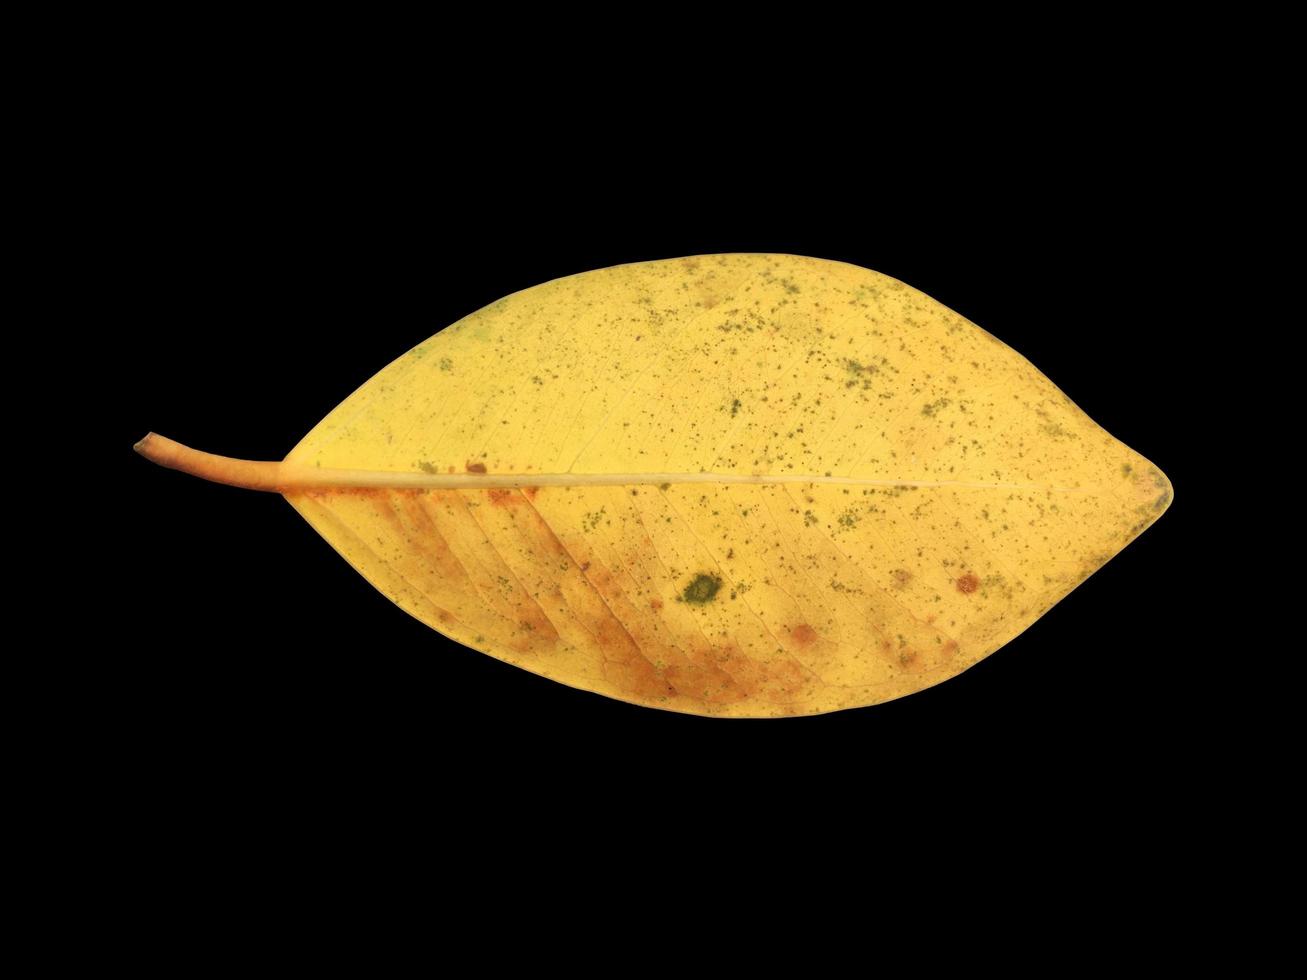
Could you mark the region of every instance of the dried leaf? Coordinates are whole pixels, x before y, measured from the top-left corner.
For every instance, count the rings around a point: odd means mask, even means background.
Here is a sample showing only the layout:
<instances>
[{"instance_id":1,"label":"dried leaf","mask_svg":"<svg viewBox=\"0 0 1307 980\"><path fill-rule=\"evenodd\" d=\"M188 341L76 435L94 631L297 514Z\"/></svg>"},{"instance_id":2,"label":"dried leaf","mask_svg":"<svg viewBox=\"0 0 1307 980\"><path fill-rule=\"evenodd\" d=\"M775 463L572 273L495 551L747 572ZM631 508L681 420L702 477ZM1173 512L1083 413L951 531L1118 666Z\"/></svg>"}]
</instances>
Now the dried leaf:
<instances>
[{"instance_id":1,"label":"dried leaf","mask_svg":"<svg viewBox=\"0 0 1307 980\"><path fill-rule=\"evenodd\" d=\"M620 266L561 279L506 297L452 325L386 367L327 416L280 464L226 460L150 435L137 448L154 461L232 484L278 491L368 580L407 612L460 643L560 682L642 705L723 717L811 714L883 702L954 677L1016 636L1159 517L1171 502L1171 484L1155 466L1105 432L1019 354L937 302L892 278L842 263L784 255L718 255Z\"/></svg>"}]
</instances>

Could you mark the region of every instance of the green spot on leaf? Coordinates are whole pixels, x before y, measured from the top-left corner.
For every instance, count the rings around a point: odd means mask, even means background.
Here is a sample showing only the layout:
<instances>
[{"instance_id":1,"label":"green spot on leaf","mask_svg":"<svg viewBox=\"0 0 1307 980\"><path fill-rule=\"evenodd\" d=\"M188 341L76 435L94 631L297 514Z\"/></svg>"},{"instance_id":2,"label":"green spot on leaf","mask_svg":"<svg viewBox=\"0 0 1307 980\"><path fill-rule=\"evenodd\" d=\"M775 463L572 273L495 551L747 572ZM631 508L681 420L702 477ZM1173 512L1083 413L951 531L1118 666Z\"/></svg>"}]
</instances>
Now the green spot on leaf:
<instances>
[{"instance_id":1,"label":"green spot on leaf","mask_svg":"<svg viewBox=\"0 0 1307 980\"><path fill-rule=\"evenodd\" d=\"M684 601L694 604L704 604L713 600L722 585L722 581L719 577L701 573L686 587L683 593Z\"/></svg>"}]
</instances>

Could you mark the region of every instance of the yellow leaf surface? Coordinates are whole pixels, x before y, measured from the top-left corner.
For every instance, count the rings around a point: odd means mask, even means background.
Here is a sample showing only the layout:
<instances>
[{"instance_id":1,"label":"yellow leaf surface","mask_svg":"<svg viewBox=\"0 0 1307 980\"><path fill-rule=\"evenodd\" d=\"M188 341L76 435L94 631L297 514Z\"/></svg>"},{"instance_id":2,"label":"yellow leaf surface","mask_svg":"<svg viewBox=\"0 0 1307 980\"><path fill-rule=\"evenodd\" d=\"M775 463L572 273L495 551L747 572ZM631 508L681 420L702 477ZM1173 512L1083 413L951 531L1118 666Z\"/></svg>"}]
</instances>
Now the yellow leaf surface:
<instances>
[{"instance_id":1,"label":"yellow leaf surface","mask_svg":"<svg viewBox=\"0 0 1307 980\"><path fill-rule=\"evenodd\" d=\"M705 715L748 717L821 713L899 698L954 676L1014 638L1161 515L1171 501L1171 484L1154 465L1101 429L1021 355L929 297L892 278L853 265L788 255L728 254L625 265L558 279L506 297L448 327L386 367L329 414L280 464L225 460L149 435L137 448L157 462L234 484L278 490L353 567L404 610L462 644L557 681L637 704Z\"/></svg>"}]
</instances>

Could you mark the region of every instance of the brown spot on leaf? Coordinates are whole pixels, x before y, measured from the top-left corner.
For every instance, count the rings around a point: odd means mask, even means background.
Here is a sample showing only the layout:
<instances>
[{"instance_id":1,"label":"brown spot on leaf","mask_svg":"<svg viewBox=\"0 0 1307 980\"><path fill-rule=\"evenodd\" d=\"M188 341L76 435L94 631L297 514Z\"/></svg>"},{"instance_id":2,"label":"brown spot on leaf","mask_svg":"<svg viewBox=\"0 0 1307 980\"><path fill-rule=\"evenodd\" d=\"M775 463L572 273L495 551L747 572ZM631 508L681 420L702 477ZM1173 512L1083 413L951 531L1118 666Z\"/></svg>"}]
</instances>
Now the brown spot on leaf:
<instances>
[{"instance_id":1,"label":"brown spot on leaf","mask_svg":"<svg viewBox=\"0 0 1307 980\"><path fill-rule=\"evenodd\" d=\"M466 463L466 471L470 473L485 474L487 471L485 464L481 462Z\"/></svg>"},{"instance_id":2,"label":"brown spot on leaf","mask_svg":"<svg viewBox=\"0 0 1307 980\"><path fill-rule=\"evenodd\" d=\"M649 601L650 608L656 611L662 609L664 604L662 600L658 598L654 598Z\"/></svg>"},{"instance_id":3,"label":"brown spot on leaf","mask_svg":"<svg viewBox=\"0 0 1307 980\"><path fill-rule=\"evenodd\" d=\"M530 500L534 500L539 492L539 488L534 486L523 487L523 494Z\"/></svg>"},{"instance_id":4,"label":"brown spot on leaf","mask_svg":"<svg viewBox=\"0 0 1307 980\"><path fill-rule=\"evenodd\" d=\"M979 585L979 579L974 573L967 573L956 580L956 587L958 591L967 594L974 593L977 589Z\"/></svg>"},{"instance_id":5,"label":"brown spot on leaf","mask_svg":"<svg viewBox=\"0 0 1307 980\"><path fill-rule=\"evenodd\" d=\"M809 625L805 623L795 627L792 631L792 635L796 643L800 646L806 647L811 645L817 640L817 632Z\"/></svg>"},{"instance_id":6,"label":"brown spot on leaf","mask_svg":"<svg viewBox=\"0 0 1307 980\"><path fill-rule=\"evenodd\" d=\"M905 569L900 568L894 570L891 574L896 588L904 589L911 580L913 576L911 572Z\"/></svg>"},{"instance_id":7,"label":"brown spot on leaf","mask_svg":"<svg viewBox=\"0 0 1307 980\"><path fill-rule=\"evenodd\" d=\"M487 497L492 505L503 508L510 508L518 505L522 498L513 490L502 488L495 488L487 490Z\"/></svg>"}]
</instances>

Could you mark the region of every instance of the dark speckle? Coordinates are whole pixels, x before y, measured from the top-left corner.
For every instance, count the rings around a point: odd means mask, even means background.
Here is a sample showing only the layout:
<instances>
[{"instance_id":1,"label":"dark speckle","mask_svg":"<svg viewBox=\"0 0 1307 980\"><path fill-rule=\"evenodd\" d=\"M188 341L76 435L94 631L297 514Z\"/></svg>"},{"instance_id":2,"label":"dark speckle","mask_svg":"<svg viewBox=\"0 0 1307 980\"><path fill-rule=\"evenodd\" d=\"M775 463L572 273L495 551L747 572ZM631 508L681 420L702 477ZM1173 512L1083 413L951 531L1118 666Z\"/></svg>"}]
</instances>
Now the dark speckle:
<instances>
[{"instance_id":1,"label":"dark speckle","mask_svg":"<svg viewBox=\"0 0 1307 980\"><path fill-rule=\"evenodd\" d=\"M966 594L974 593L977 589L979 585L979 579L974 573L967 573L956 580L956 586L959 592Z\"/></svg>"},{"instance_id":2,"label":"dark speckle","mask_svg":"<svg viewBox=\"0 0 1307 980\"><path fill-rule=\"evenodd\" d=\"M470 473L485 474L487 471L485 464L481 462L475 462L466 464L466 471Z\"/></svg>"},{"instance_id":3,"label":"dark speckle","mask_svg":"<svg viewBox=\"0 0 1307 980\"><path fill-rule=\"evenodd\" d=\"M722 580L716 576L700 573L695 578L685 589L683 593L684 601L694 604L704 604L714 599L722 584Z\"/></svg>"}]
</instances>

